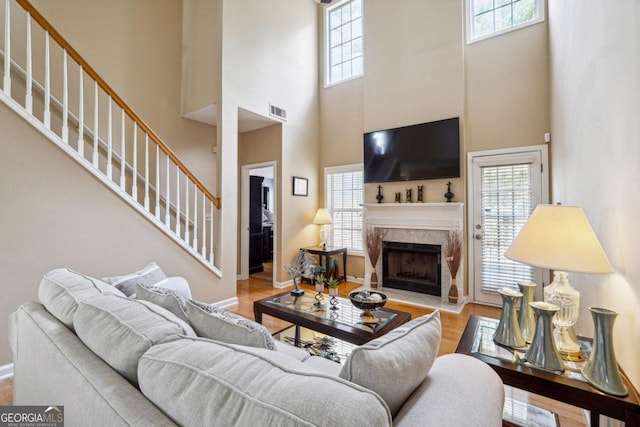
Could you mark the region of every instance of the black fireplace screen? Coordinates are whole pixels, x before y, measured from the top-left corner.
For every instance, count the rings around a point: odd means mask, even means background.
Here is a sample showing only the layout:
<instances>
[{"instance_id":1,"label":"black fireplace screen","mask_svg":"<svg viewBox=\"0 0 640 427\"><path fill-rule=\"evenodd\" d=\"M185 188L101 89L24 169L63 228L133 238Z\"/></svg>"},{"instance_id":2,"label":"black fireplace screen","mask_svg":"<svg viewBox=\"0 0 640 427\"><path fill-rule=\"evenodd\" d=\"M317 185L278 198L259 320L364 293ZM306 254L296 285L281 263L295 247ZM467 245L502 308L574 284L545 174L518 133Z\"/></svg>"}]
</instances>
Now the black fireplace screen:
<instances>
[{"instance_id":1,"label":"black fireplace screen","mask_svg":"<svg viewBox=\"0 0 640 427\"><path fill-rule=\"evenodd\" d=\"M437 245L395 242L383 242L382 258L383 266L383 286L393 288L441 296L441 246Z\"/></svg>"}]
</instances>

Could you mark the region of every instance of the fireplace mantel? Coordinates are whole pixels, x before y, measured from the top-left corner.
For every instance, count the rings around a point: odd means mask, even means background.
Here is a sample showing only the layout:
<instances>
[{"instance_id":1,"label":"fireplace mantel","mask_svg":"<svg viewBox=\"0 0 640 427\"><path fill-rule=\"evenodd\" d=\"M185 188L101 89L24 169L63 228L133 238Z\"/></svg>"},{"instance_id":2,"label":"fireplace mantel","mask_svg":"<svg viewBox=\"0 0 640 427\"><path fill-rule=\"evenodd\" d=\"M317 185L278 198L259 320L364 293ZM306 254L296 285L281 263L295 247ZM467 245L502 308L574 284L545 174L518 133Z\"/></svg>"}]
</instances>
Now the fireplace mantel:
<instances>
[{"instance_id":1,"label":"fireplace mantel","mask_svg":"<svg viewBox=\"0 0 640 427\"><path fill-rule=\"evenodd\" d=\"M464 203L444 203L389 203L379 204L375 203L363 204L364 218L364 223L366 227L378 228L386 230L386 240L391 241L444 245L447 231L458 230L464 237ZM442 263L442 293L440 300L443 306L447 305L448 295L450 284L450 275L445 263ZM365 250L365 275L364 282L365 286L369 286L372 269ZM464 285L464 257L458 276L458 286ZM424 297L413 292L401 291L405 294L413 294L406 301L413 302ZM382 277L382 261L380 258L376 266L378 277ZM395 290L382 287L382 291L390 294ZM466 298L460 297L458 306L463 306ZM402 295L394 299L404 300ZM459 296L463 294L459 288Z\"/></svg>"},{"instance_id":2,"label":"fireplace mantel","mask_svg":"<svg viewBox=\"0 0 640 427\"><path fill-rule=\"evenodd\" d=\"M373 227L422 229L445 230L457 229L463 232L464 210L464 203L386 203L380 204L372 203L363 205L365 216L365 225Z\"/></svg>"}]
</instances>

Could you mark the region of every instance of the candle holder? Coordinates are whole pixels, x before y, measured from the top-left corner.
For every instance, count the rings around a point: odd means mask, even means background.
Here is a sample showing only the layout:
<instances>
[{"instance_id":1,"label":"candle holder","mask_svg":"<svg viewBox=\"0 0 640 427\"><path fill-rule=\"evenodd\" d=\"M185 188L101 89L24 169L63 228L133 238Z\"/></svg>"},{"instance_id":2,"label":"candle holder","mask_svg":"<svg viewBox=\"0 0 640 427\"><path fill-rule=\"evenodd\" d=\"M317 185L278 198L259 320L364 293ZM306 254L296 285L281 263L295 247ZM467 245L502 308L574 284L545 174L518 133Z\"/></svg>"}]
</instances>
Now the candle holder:
<instances>
[{"instance_id":1,"label":"candle holder","mask_svg":"<svg viewBox=\"0 0 640 427\"><path fill-rule=\"evenodd\" d=\"M539 301L528 303L533 311L536 318L536 326L532 342L525 355L525 360L530 363L540 368L550 371L564 371L564 365L558 353L552 333L552 317L561 309L556 305Z\"/></svg>"},{"instance_id":2,"label":"candle holder","mask_svg":"<svg viewBox=\"0 0 640 427\"><path fill-rule=\"evenodd\" d=\"M535 283L527 281L522 281L518 283L519 290L523 295L521 301L518 322L523 337L527 343L532 343L536 325L535 317L532 309L528 303L533 302L534 292L536 287Z\"/></svg>"},{"instance_id":3,"label":"candle holder","mask_svg":"<svg viewBox=\"0 0 640 427\"><path fill-rule=\"evenodd\" d=\"M503 306L500 320L493 337L494 342L501 345L512 348L524 348L526 344L519 329L516 306L522 296L521 292L508 288L502 288L497 292L501 295L503 302Z\"/></svg>"}]
</instances>

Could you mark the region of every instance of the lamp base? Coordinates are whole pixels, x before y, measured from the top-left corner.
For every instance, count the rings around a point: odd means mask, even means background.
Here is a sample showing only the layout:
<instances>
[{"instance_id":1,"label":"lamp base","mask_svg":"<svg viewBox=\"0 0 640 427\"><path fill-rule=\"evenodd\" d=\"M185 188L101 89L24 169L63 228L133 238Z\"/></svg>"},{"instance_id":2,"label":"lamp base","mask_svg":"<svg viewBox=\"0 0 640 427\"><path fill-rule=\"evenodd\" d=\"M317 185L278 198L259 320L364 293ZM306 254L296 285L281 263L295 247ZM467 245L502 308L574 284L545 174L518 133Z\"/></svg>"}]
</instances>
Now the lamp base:
<instances>
[{"instance_id":1,"label":"lamp base","mask_svg":"<svg viewBox=\"0 0 640 427\"><path fill-rule=\"evenodd\" d=\"M565 360L572 360L567 358L572 355L576 355L581 353L581 349L578 343L573 340L570 335L567 327L561 326L556 326L554 333L554 338L559 352ZM567 357L563 356L567 354Z\"/></svg>"}]
</instances>

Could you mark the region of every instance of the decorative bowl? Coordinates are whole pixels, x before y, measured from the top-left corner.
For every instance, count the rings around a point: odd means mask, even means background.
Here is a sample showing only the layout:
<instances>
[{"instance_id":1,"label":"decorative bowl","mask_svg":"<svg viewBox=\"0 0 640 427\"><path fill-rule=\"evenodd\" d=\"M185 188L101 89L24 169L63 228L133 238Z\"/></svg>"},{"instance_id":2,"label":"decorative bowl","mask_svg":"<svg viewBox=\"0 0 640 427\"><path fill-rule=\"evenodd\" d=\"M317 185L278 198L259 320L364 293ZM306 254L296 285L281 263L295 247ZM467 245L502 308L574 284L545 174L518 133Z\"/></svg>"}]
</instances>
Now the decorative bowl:
<instances>
[{"instance_id":1,"label":"decorative bowl","mask_svg":"<svg viewBox=\"0 0 640 427\"><path fill-rule=\"evenodd\" d=\"M349 297L353 305L357 308L363 310L361 316L365 322L370 323L368 322L374 323L378 321L378 320L372 312L374 310L384 306L387 300L387 296L379 292L371 291L356 291L349 294Z\"/></svg>"}]
</instances>

